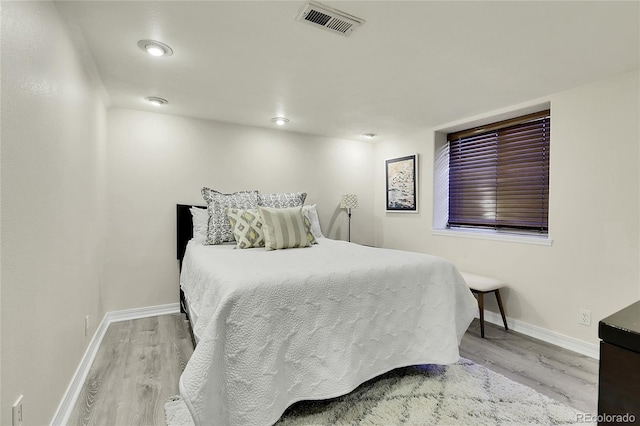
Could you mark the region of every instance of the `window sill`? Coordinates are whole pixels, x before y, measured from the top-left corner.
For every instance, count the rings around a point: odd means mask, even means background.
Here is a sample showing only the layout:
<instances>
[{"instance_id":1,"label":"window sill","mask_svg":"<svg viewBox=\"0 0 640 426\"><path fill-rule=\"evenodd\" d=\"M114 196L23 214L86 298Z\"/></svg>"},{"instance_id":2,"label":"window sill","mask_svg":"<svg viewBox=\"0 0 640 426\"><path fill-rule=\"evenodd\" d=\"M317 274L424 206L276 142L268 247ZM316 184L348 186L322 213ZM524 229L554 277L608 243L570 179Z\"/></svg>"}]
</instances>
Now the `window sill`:
<instances>
[{"instance_id":1,"label":"window sill","mask_svg":"<svg viewBox=\"0 0 640 426\"><path fill-rule=\"evenodd\" d=\"M546 246L552 246L553 240L548 236L542 236L518 234L499 233L499 232L487 230L463 230L441 229L432 229L432 235L441 236L449 236L476 239L499 241Z\"/></svg>"}]
</instances>

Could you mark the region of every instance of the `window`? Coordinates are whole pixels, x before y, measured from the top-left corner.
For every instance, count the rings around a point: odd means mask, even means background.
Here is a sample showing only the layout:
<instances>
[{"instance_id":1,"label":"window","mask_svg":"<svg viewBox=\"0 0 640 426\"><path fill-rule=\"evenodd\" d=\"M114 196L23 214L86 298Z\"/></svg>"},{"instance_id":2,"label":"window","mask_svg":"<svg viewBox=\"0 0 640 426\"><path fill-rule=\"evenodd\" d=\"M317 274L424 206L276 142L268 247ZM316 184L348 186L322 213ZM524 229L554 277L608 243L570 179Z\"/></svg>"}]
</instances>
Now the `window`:
<instances>
[{"instance_id":1,"label":"window","mask_svg":"<svg viewBox=\"0 0 640 426\"><path fill-rule=\"evenodd\" d=\"M534 233L546 235L548 231L549 155L550 137L550 110L540 112L447 135L449 147L449 197L448 228L471 228L492 229L497 231Z\"/></svg>"}]
</instances>

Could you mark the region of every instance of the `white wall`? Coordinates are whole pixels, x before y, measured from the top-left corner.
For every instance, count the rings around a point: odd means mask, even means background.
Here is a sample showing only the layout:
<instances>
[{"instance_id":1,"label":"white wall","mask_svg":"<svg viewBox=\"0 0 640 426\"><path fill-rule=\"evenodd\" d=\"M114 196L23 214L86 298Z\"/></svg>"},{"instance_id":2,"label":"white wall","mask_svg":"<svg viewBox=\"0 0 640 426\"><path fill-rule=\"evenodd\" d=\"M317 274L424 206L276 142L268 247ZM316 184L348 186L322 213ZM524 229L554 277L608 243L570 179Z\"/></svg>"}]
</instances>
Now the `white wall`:
<instances>
[{"instance_id":1,"label":"white wall","mask_svg":"<svg viewBox=\"0 0 640 426\"><path fill-rule=\"evenodd\" d=\"M383 164L386 159L417 152L421 154L420 177L421 212L416 215L384 213L384 167L375 168L375 197L376 245L426 252L452 260L461 270L498 277L509 282L509 289L503 292L508 316L551 331L593 344L597 343L597 321L637 300L640 295L640 237L640 141L639 72L635 71L608 80L553 95L536 103L551 102L552 126L550 184L550 235L553 240L552 247L517 243L432 235L434 179L433 173L434 151L434 130L375 145L376 164ZM592 323L590 327L577 324L578 308L592 310ZM494 302L487 307L498 312Z\"/></svg>"},{"instance_id":2,"label":"white wall","mask_svg":"<svg viewBox=\"0 0 640 426\"><path fill-rule=\"evenodd\" d=\"M108 113L108 199L107 266L106 283L103 289L106 311L178 302L178 268L175 253L176 238L175 207L177 203L204 204L199 190L205 185L223 192L253 189L266 193L273 192L304 191L308 193L306 204L317 203L321 224L328 237L347 239L347 213L337 208L342 193L357 193L360 199L360 207L353 213L352 240L372 244L373 190L372 179L373 147L370 143L332 139L283 131L249 127L155 113L113 108Z\"/></svg>"},{"instance_id":3,"label":"white wall","mask_svg":"<svg viewBox=\"0 0 640 426\"><path fill-rule=\"evenodd\" d=\"M100 308L99 291L103 268L105 217L105 150L106 110L52 2L2 2L2 52L1 205L2 252L1 267L2 292L1 313L2 370L0 424L11 425L11 406L20 394L24 395L24 425L49 424L104 310ZM84 315L90 315L91 324L88 338L84 334Z\"/></svg>"}]
</instances>

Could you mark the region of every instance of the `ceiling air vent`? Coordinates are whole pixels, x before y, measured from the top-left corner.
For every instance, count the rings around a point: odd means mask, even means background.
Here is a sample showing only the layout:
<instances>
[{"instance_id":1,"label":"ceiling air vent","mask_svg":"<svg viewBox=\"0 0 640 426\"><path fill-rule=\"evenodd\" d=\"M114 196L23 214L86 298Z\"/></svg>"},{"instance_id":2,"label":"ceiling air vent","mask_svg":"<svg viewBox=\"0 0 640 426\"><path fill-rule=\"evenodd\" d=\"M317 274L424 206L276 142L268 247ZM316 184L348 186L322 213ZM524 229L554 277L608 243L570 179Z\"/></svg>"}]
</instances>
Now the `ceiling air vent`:
<instances>
[{"instance_id":1,"label":"ceiling air vent","mask_svg":"<svg viewBox=\"0 0 640 426\"><path fill-rule=\"evenodd\" d=\"M301 22L305 22L332 32L347 36L351 34L354 29L366 22L364 20L316 2L310 2L305 4L297 15L296 20Z\"/></svg>"}]
</instances>

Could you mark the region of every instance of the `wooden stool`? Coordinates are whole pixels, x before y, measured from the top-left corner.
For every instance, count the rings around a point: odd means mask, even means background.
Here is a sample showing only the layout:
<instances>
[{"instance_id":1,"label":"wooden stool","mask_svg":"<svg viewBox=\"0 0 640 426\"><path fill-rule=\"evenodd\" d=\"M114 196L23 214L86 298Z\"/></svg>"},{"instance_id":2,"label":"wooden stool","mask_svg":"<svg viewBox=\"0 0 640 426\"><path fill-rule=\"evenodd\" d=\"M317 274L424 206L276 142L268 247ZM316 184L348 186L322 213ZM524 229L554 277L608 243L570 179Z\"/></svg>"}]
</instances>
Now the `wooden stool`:
<instances>
[{"instance_id":1,"label":"wooden stool","mask_svg":"<svg viewBox=\"0 0 640 426\"><path fill-rule=\"evenodd\" d=\"M496 297L504 325L506 331L508 328L506 318L500 294L500 289L506 286L504 282L496 279L469 273L461 272L461 274L472 292L477 295L477 297L479 308L481 331L481 337L484 338L484 294L494 292Z\"/></svg>"}]
</instances>

